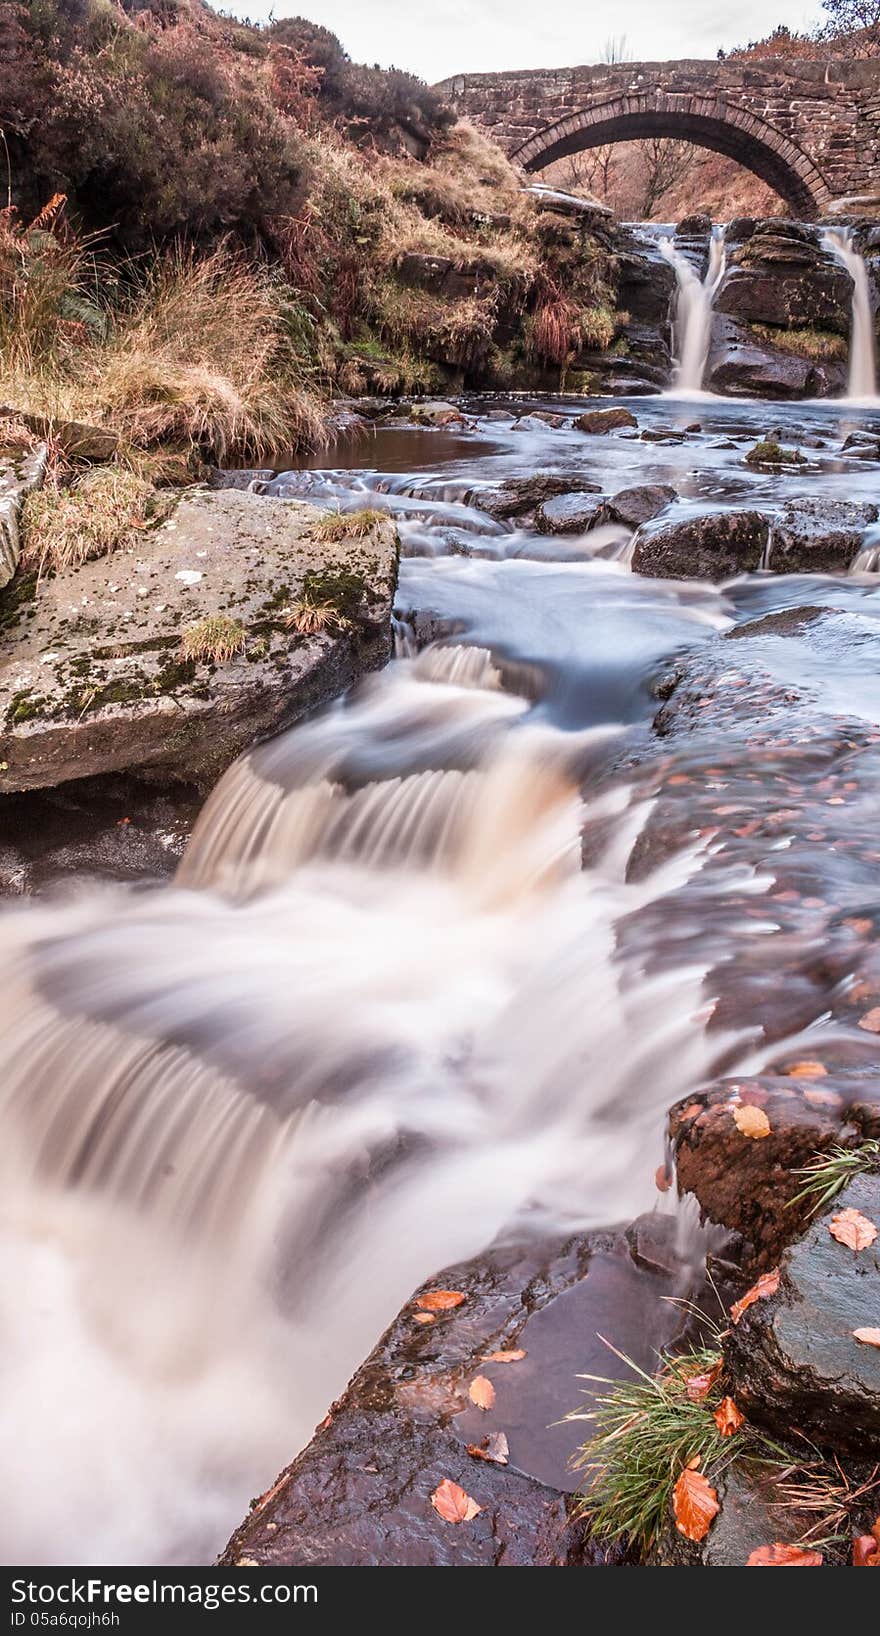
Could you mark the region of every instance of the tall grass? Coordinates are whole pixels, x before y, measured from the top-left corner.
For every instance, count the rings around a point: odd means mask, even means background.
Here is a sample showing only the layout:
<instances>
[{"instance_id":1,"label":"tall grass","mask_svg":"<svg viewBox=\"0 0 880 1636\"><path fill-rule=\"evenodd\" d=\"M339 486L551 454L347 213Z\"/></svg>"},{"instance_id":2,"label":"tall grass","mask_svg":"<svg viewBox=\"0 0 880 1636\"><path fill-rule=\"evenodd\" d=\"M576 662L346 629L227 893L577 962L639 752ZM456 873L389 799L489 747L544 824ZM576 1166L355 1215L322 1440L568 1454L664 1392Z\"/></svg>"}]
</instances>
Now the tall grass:
<instances>
[{"instance_id":1,"label":"tall grass","mask_svg":"<svg viewBox=\"0 0 880 1636\"><path fill-rule=\"evenodd\" d=\"M206 256L179 247L156 259L115 325L109 342L98 357L92 386L95 403L134 447L187 444L207 451L218 463L233 455L262 459L274 452L318 445L323 433L323 420L315 393L303 382L285 310L284 292L268 272L222 244Z\"/></svg>"},{"instance_id":2,"label":"tall grass","mask_svg":"<svg viewBox=\"0 0 880 1636\"><path fill-rule=\"evenodd\" d=\"M93 241L78 235L64 221L64 198L58 195L33 223L20 224L13 209L0 212L0 395L16 407L58 419L78 419L111 425L131 452L166 448L197 451L220 464L229 457L264 459L273 453L318 446L324 433L324 418L292 293L267 270L222 243L206 255L181 245L120 269L112 282L98 262Z\"/></svg>"}]
</instances>

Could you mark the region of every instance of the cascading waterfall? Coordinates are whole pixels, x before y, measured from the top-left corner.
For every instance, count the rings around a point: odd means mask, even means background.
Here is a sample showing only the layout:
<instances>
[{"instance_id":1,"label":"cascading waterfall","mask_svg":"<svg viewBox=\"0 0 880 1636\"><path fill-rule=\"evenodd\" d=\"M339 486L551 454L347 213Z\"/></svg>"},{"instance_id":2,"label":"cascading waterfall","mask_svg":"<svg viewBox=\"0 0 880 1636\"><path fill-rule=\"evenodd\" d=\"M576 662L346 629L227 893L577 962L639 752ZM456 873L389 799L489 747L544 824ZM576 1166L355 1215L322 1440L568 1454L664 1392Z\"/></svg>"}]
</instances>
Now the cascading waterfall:
<instances>
[{"instance_id":1,"label":"cascading waterfall","mask_svg":"<svg viewBox=\"0 0 880 1636\"><path fill-rule=\"evenodd\" d=\"M618 785L587 805L581 789L619 731L608 726L569 733L525 721L529 702L506 689L487 651L451 645L398 661L353 700L240 760L210 798L174 886L144 893L91 885L66 902L6 912L0 987L0 1249L4 1368L0 1453L15 1500L3 1532L7 1560L130 1563L209 1560L251 1495L289 1458L414 1286L436 1269L476 1252L510 1226L578 1227L631 1216L655 1202L654 1175L666 1107L731 1049L731 1035L707 1035L700 1012L705 964L618 954L617 924L702 871L703 840L637 884L626 881L626 862L651 806ZM592 822L612 836L590 867L582 868L581 831Z\"/></svg>"},{"instance_id":2,"label":"cascading waterfall","mask_svg":"<svg viewBox=\"0 0 880 1636\"><path fill-rule=\"evenodd\" d=\"M673 268L677 282L677 295L673 331L676 362L673 377L673 390L680 392L701 391L711 337L712 306L725 269L725 242L724 227L715 226L710 240L708 265L704 279L700 279L687 257L677 246L671 237L660 238L658 245L659 252Z\"/></svg>"},{"instance_id":3,"label":"cascading waterfall","mask_svg":"<svg viewBox=\"0 0 880 1636\"><path fill-rule=\"evenodd\" d=\"M864 259L854 247L852 228L829 228L823 234L821 244L849 273L853 282L852 309L847 397L856 400L873 399L877 397L876 347L867 268Z\"/></svg>"}]
</instances>

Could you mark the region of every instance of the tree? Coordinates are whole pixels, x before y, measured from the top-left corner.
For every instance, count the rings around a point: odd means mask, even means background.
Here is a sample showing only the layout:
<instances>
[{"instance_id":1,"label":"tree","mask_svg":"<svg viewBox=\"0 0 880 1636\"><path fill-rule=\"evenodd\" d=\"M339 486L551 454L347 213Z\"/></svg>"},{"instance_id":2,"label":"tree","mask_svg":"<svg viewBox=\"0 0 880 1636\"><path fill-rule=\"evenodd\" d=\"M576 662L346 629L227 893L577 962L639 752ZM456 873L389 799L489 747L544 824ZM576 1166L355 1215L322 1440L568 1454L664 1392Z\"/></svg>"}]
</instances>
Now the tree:
<instances>
[{"instance_id":1,"label":"tree","mask_svg":"<svg viewBox=\"0 0 880 1636\"><path fill-rule=\"evenodd\" d=\"M677 139L661 137L651 137L640 142L639 147L644 169L644 180L642 198L642 217L647 220L651 218L660 199L671 189L679 185L688 175L694 164L694 150L691 144Z\"/></svg>"},{"instance_id":2,"label":"tree","mask_svg":"<svg viewBox=\"0 0 880 1636\"><path fill-rule=\"evenodd\" d=\"M880 55L880 0L822 0L822 6L829 20L821 32L824 39L833 44L845 43L850 54L863 57Z\"/></svg>"},{"instance_id":3,"label":"tree","mask_svg":"<svg viewBox=\"0 0 880 1636\"><path fill-rule=\"evenodd\" d=\"M560 185L571 191L587 191L607 201L611 184L611 165L615 144L608 143L572 154L565 162L565 167L559 176Z\"/></svg>"}]
</instances>

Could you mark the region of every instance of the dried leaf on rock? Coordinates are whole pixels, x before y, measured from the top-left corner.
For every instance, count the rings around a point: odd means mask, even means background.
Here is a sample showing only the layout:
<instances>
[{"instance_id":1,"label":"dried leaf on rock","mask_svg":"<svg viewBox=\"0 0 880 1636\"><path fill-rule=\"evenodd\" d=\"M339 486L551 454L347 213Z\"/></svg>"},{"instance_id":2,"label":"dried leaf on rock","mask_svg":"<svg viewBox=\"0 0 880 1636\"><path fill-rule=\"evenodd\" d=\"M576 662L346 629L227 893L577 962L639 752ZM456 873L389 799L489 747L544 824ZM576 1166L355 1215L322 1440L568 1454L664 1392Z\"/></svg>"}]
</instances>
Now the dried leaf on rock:
<instances>
[{"instance_id":1,"label":"dried leaf on rock","mask_svg":"<svg viewBox=\"0 0 880 1636\"><path fill-rule=\"evenodd\" d=\"M814 1060L802 1060L789 1065L784 1071L788 1077L818 1078L827 1076L828 1070L822 1063Z\"/></svg>"},{"instance_id":2,"label":"dried leaf on rock","mask_svg":"<svg viewBox=\"0 0 880 1636\"><path fill-rule=\"evenodd\" d=\"M774 1294L779 1288L780 1276L779 1269L775 1268L759 1277L755 1284L730 1307L730 1315L732 1322L736 1324L747 1309L760 1299L766 1298Z\"/></svg>"},{"instance_id":3,"label":"dried leaf on rock","mask_svg":"<svg viewBox=\"0 0 880 1636\"><path fill-rule=\"evenodd\" d=\"M483 1355L483 1360L498 1363L510 1363L522 1360L527 1356L526 1350L522 1348L496 1351Z\"/></svg>"},{"instance_id":4,"label":"dried leaf on rock","mask_svg":"<svg viewBox=\"0 0 880 1636\"><path fill-rule=\"evenodd\" d=\"M685 1382L687 1396L691 1402L701 1402L708 1394L719 1377L722 1366L722 1361L719 1357L718 1361L710 1370L688 1376Z\"/></svg>"},{"instance_id":5,"label":"dried leaf on rock","mask_svg":"<svg viewBox=\"0 0 880 1636\"><path fill-rule=\"evenodd\" d=\"M852 1208L847 1208L834 1215L828 1223L828 1231L837 1241L856 1252L869 1247L877 1238L878 1230L875 1224L860 1212Z\"/></svg>"},{"instance_id":6,"label":"dried leaf on rock","mask_svg":"<svg viewBox=\"0 0 880 1636\"><path fill-rule=\"evenodd\" d=\"M819 1566L823 1564L823 1557L821 1552L783 1543L774 1543L755 1549L750 1555L747 1561L747 1566Z\"/></svg>"},{"instance_id":7,"label":"dried leaf on rock","mask_svg":"<svg viewBox=\"0 0 880 1636\"><path fill-rule=\"evenodd\" d=\"M880 1033L880 1006L871 1009L858 1019L858 1026L864 1030L874 1033Z\"/></svg>"},{"instance_id":8,"label":"dried leaf on rock","mask_svg":"<svg viewBox=\"0 0 880 1636\"><path fill-rule=\"evenodd\" d=\"M509 1447L506 1435L502 1432L489 1434L483 1438L479 1444L467 1444L467 1453L474 1458L501 1465L506 1465L509 1461Z\"/></svg>"},{"instance_id":9,"label":"dried leaf on rock","mask_svg":"<svg viewBox=\"0 0 880 1636\"><path fill-rule=\"evenodd\" d=\"M715 1411L713 1417L720 1434L724 1437L728 1437L734 1434L744 1423L745 1417L730 1396L725 1396Z\"/></svg>"},{"instance_id":10,"label":"dried leaf on rock","mask_svg":"<svg viewBox=\"0 0 880 1636\"><path fill-rule=\"evenodd\" d=\"M880 1348L880 1327L863 1327L853 1330L853 1335L860 1343L874 1347Z\"/></svg>"},{"instance_id":11,"label":"dried leaf on rock","mask_svg":"<svg viewBox=\"0 0 880 1636\"><path fill-rule=\"evenodd\" d=\"M673 1493L673 1508L677 1530L691 1541L698 1542L704 1538L720 1508L717 1499L717 1493L705 1477L691 1463L681 1474L676 1483Z\"/></svg>"},{"instance_id":12,"label":"dried leaf on rock","mask_svg":"<svg viewBox=\"0 0 880 1636\"><path fill-rule=\"evenodd\" d=\"M443 1520L456 1524L472 1520L482 1509L472 1497L457 1484L448 1479L443 1479L431 1495L431 1504Z\"/></svg>"},{"instance_id":13,"label":"dried leaf on rock","mask_svg":"<svg viewBox=\"0 0 880 1636\"><path fill-rule=\"evenodd\" d=\"M765 1112L760 1108L751 1104L747 1104L734 1107L733 1112L734 1121L738 1129L743 1135L756 1140L769 1136L771 1132L770 1122Z\"/></svg>"},{"instance_id":14,"label":"dried leaf on rock","mask_svg":"<svg viewBox=\"0 0 880 1636\"><path fill-rule=\"evenodd\" d=\"M481 1375L474 1378L468 1389L468 1394L471 1401L475 1406L484 1411L491 1409L495 1401L495 1388L487 1377Z\"/></svg>"},{"instance_id":15,"label":"dried leaf on rock","mask_svg":"<svg viewBox=\"0 0 880 1636\"><path fill-rule=\"evenodd\" d=\"M461 1292L442 1289L428 1290L415 1301L416 1306L424 1310L433 1312L451 1310L464 1302L466 1296Z\"/></svg>"}]
</instances>

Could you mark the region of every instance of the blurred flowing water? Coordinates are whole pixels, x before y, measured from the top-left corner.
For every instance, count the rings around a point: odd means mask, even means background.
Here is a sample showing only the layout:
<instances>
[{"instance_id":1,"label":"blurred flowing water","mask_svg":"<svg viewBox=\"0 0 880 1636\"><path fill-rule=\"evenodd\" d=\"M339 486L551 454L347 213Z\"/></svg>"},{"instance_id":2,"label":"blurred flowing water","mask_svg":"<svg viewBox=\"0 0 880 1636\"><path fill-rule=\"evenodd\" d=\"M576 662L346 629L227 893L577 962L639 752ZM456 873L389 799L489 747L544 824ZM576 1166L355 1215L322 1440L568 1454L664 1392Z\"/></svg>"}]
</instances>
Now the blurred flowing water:
<instances>
[{"instance_id":1,"label":"blurred flowing water","mask_svg":"<svg viewBox=\"0 0 880 1636\"><path fill-rule=\"evenodd\" d=\"M124 888L101 881L4 910L0 920L2 1364L0 1439L8 1494L2 1552L10 1563L188 1563L209 1560L256 1494L304 1441L387 1323L420 1280L510 1232L609 1225L652 1207L666 1108L723 1064L758 1065L767 1049L749 1023L706 1032L707 974L717 961L720 925L730 943L762 934L760 920L730 927L722 906L733 889L762 899L774 878L742 857L707 872L719 844L685 822L674 854L647 871L628 867L655 806L650 762L668 764L671 751L647 747L653 682L664 666L791 596L790 582L761 574L722 588L633 577L618 528L560 540L494 521L478 504L486 489L537 469L595 478L608 492L634 481L673 482L683 511L695 503L741 504L790 492L870 494L875 475L840 453L842 424L832 406L713 405L698 434L676 441L689 407L638 403L642 423L669 428L667 443L598 439L505 417L502 403L476 403L473 431L430 433L392 428L340 446L326 469L282 473L268 488L334 506L383 505L397 517L403 545L395 662L335 707L239 760L209 798L174 883ZM743 447L771 424L825 441L808 473L774 479L742 466ZM809 597L873 623L880 609L875 576L810 581ZM689 905L670 942L668 911ZM863 709L880 711L866 678ZM626 767L638 743L642 771Z\"/></svg>"}]
</instances>

